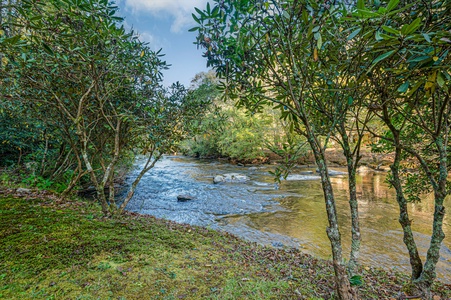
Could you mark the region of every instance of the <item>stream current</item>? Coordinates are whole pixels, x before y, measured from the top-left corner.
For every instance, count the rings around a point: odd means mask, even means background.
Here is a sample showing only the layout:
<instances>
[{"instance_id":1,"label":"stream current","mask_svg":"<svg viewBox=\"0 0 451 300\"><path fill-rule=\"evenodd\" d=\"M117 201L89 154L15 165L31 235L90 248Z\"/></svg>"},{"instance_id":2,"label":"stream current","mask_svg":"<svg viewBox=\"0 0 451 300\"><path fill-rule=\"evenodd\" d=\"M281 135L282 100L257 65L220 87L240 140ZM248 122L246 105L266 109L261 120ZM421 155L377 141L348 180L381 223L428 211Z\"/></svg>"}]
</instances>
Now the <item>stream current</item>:
<instances>
[{"instance_id":1,"label":"stream current","mask_svg":"<svg viewBox=\"0 0 451 300\"><path fill-rule=\"evenodd\" d=\"M326 259L331 258L330 244L326 234L327 220L323 195L319 177L315 172L315 166L295 168L285 181L277 186L268 171L275 169L272 165L252 166L238 166L214 160L203 160L179 156L166 156L143 177L136 190L135 195L127 206L128 210L163 218L181 223L204 226L214 229L226 231L251 241L277 247L286 246L299 248L308 253ZM365 265L386 268L393 268L409 273L410 269L407 251L403 241L403 234L398 219L398 208L395 198L395 193L385 182L385 173L369 172L358 175L357 186L362 242L360 262ZM416 241L423 260L429 245L434 206L432 197L426 197L421 203L409 204L409 211ZM347 177L343 175L331 176L334 189L345 257L349 257L351 219L348 201ZM446 283L451 283L451 220L448 213L444 219L443 229L446 236L442 244L440 259L437 266L437 278ZM249 180L243 183L225 183L213 184L214 176L228 173L237 173L248 176ZM139 171L143 161L138 160L134 171L129 174L127 182L131 183ZM181 202L177 201L177 195L189 195L193 197L191 201ZM445 207L451 208L451 200L449 196L445 203ZM346 171L339 168L331 168L336 171Z\"/></svg>"}]
</instances>

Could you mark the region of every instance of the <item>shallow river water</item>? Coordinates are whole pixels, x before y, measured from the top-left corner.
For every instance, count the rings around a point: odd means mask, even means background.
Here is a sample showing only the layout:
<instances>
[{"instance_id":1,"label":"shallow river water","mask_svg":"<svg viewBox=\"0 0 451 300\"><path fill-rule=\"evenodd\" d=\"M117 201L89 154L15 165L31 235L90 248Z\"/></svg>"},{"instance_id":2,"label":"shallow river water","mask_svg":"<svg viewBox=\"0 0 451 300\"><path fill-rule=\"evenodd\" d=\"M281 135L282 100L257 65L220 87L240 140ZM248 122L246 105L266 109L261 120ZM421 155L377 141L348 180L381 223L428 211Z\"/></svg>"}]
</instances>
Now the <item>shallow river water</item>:
<instances>
[{"instance_id":1,"label":"shallow river water","mask_svg":"<svg viewBox=\"0 0 451 300\"><path fill-rule=\"evenodd\" d=\"M224 230L248 240L277 247L282 245L296 247L321 258L330 258L331 254L329 241L326 234L327 218L319 177L314 173L315 167L294 169L291 175L277 187L274 183L272 176L268 173L275 166L238 166L211 160L202 160L178 156L166 156L149 172L143 177L127 209L133 211L148 214L182 223L205 226L219 230ZM387 268L396 268L406 272L410 271L407 252L402 240L402 231L398 222L398 207L395 200L394 190L387 187L384 173L369 172L358 176L357 183L362 238L361 263L373 266ZM409 208L413 222L412 226L420 253L424 256L429 245L433 211L432 198L427 198L418 204L410 204ZM350 215L347 197L347 177L338 175L332 177L345 253L344 257L348 257L350 241ZM445 218L443 229L446 236L441 249L441 257L437 267L438 278L443 282L451 283L451 220L448 212ZM213 184L213 176L227 173L236 173L247 175L250 180L244 183L227 183ZM177 202L177 195L191 195L195 200L184 202ZM136 170L128 174L130 182L135 177L142 162L138 161ZM451 208L451 199L448 198L444 207ZM335 168L331 168L338 171L345 171Z\"/></svg>"}]
</instances>

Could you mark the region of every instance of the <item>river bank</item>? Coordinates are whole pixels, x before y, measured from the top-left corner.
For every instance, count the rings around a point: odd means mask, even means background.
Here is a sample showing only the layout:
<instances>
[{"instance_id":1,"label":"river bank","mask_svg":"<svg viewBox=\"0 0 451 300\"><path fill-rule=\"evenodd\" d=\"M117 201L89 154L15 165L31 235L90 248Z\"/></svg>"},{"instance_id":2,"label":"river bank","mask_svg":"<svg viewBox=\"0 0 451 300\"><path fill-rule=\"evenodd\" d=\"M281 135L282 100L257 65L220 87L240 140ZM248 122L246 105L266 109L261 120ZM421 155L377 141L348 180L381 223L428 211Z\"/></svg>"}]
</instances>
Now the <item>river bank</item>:
<instances>
[{"instance_id":1,"label":"river bank","mask_svg":"<svg viewBox=\"0 0 451 300\"><path fill-rule=\"evenodd\" d=\"M333 299L333 280L331 264L327 261L318 259L291 248L277 249L246 242L232 235L196 226L184 225L131 212L113 219L104 219L97 204L88 201L60 199L56 195L28 190L26 194L0 195L0 233L2 241L0 248L0 298L9 299L95 298L138 299L146 298L159 299ZM408 278L402 274L370 267L361 267L358 272L362 277L362 284L356 287L361 299L395 299L403 294L402 289ZM433 287L437 299L449 299L451 286L438 283Z\"/></svg>"},{"instance_id":2,"label":"river bank","mask_svg":"<svg viewBox=\"0 0 451 300\"><path fill-rule=\"evenodd\" d=\"M365 167L371 169L371 170L387 172L390 170L389 165L393 162L394 154L392 153L374 153L368 148L362 148L360 155L361 156L359 164L363 170ZM220 161L227 162L235 165L252 166L267 164L272 164L276 165L283 163L284 159L273 152L269 151L265 151L265 156L263 157L252 160L243 160L228 158L209 158L212 159L216 159ZM346 167L346 159L341 149L335 148L328 148L325 153L326 155L326 160L329 167ZM298 158L296 162L298 167L307 166L316 166L315 160L311 151L307 151L306 153Z\"/></svg>"}]
</instances>

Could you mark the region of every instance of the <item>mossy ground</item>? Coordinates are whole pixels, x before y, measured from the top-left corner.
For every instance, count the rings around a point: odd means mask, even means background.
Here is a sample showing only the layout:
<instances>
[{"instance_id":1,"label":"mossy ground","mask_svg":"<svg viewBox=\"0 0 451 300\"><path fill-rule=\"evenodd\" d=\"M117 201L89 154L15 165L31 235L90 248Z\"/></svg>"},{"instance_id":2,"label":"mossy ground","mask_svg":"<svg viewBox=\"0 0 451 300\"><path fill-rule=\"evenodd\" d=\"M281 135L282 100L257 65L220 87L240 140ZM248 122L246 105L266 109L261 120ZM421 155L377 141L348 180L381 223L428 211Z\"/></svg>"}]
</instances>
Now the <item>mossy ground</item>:
<instances>
[{"instance_id":1,"label":"mossy ground","mask_svg":"<svg viewBox=\"0 0 451 300\"><path fill-rule=\"evenodd\" d=\"M217 232L204 228L178 224L132 213L110 219L103 218L99 206L88 201L59 199L55 196L37 193L23 197L0 196L0 298L7 299L323 299L334 299L332 267L327 261L319 260L293 249L280 249L268 248L243 241L226 233ZM407 280L406 276L370 268L363 268L359 271L363 278L363 284L357 288L361 299L386 299L396 297ZM449 286L437 285L434 292L444 299L451 297Z\"/></svg>"}]
</instances>

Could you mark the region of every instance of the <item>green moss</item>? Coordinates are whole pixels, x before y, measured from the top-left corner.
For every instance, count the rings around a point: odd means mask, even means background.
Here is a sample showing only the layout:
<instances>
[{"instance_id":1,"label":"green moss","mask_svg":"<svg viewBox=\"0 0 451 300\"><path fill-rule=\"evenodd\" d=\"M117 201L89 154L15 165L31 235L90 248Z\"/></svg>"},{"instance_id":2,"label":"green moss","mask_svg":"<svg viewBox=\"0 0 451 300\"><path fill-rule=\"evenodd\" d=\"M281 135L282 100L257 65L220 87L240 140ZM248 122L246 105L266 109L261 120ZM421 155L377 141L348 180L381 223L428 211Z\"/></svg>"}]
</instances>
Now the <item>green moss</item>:
<instances>
[{"instance_id":1,"label":"green moss","mask_svg":"<svg viewBox=\"0 0 451 300\"><path fill-rule=\"evenodd\" d=\"M98 206L88 202L61 200L32 200L0 197L0 298L13 299L188 299L330 299L333 294L333 282L332 269L328 262L312 258L296 250L280 250L262 247L240 240L233 236L198 227L177 224L162 220L130 214L112 219L104 219ZM363 299L377 299L386 294L379 294L378 287L373 284L359 287ZM383 282L389 276L383 272L362 270L366 282ZM383 283L383 289L399 293L399 282Z\"/></svg>"}]
</instances>

